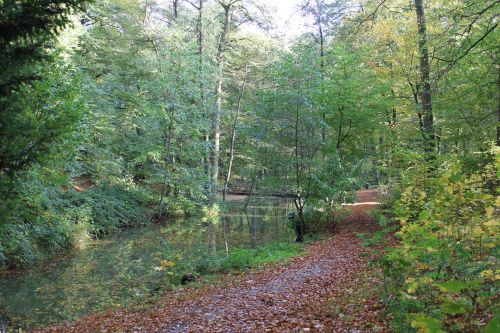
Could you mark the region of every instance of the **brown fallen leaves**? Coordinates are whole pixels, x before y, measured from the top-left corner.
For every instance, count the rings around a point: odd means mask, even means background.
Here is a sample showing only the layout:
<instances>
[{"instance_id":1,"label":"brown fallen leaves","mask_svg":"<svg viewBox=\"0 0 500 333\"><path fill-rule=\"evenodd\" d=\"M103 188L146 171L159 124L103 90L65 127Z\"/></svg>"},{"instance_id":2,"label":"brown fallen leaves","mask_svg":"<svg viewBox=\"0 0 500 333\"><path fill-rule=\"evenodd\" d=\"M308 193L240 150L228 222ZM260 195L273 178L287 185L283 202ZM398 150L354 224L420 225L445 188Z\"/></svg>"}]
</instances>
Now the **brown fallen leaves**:
<instances>
[{"instance_id":1,"label":"brown fallen leaves","mask_svg":"<svg viewBox=\"0 0 500 333\"><path fill-rule=\"evenodd\" d=\"M140 311L116 310L85 317L71 323L63 323L57 326L47 328L39 332L237 332L387 332L387 325L381 320L382 309L374 294L374 289L380 282L366 264L367 259L359 255L366 252L354 232L366 232L375 228L373 219L365 213L374 206L363 205L358 207L351 207L352 213L347 223L343 225L338 233L327 239L308 246L308 255L297 258L287 265L275 265L261 271L254 271L237 276L225 276L220 286L206 286L200 289L192 289L182 290L165 295L165 299L150 310Z\"/></svg>"}]
</instances>

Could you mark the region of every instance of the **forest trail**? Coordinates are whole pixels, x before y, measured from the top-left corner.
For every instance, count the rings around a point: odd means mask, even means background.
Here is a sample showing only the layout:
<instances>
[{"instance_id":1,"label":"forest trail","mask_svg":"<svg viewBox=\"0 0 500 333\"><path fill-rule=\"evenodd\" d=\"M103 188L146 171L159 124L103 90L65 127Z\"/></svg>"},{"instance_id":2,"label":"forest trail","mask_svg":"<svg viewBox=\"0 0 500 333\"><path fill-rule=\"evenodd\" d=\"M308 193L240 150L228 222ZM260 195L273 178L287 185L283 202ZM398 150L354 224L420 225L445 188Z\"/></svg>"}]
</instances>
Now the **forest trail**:
<instances>
[{"instance_id":1,"label":"forest trail","mask_svg":"<svg viewBox=\"0 0 500 333\"><path fill-rule=\"evenodd\" d=\"M382 309L372 291L379 282L367 267L366 250L361 244L355 233L376 230L373 218L366 213L377 205L364 204L350 207L351 214L338 233L325 240L307 246L308 255L294 259L285 265L272 265L263 270L225 277L220 286L207 286L197 289L180 291L166 295L164 300L150 310L139 312L117 310L85 317L75 322L45 329L45 332L223 332L383 332L388 331L381 319ZM376 202L376 191L359 191L358 198L361 203Z\"/></svg>"},{"instance_id":2,"label":"forest trail","mask_svg":"<svg viewBox=\"0 0 500 333\"><path fill-rule=\"evenodd\" d=\"M371 203L378 203L379 195L378 190L374 189L368 189L364 190L360 190L356 192L357 202L355 203L364 203L362 204Z\"/></svg>"},{"instance_id":3,"label":"forest trail","mask_svg":"<svg viewBox=\"0 0 500 333\"><path fill-rule=\"evenodd\" d=\"M358 206L369 206L365 209L367 210L372 209L374 205L375 206L379 205L381 203L377 200L379 199L379 195L378 190L374 189L367 189L363 190L360 190L356 192L356 201L355 203L351 203L343 204L343 206L353 207Z\"/></svg>"}]
</instances>

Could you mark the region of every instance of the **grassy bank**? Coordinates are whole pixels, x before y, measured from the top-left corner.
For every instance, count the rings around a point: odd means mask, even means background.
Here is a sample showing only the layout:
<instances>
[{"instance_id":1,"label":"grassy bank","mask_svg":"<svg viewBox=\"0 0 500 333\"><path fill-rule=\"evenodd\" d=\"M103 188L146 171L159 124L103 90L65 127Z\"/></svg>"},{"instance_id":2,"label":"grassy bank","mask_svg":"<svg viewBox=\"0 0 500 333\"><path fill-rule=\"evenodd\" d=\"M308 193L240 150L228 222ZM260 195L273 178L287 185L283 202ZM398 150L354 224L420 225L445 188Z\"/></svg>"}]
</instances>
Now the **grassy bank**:
<instances>
[{"instance_id":1,"label":"grassy bank","mask_svg":"<svg viewBox=\"0 0 500 333\"><path fill-rule=\"evenodd\" d=\"M195 259L184 259L181 254L170 252L165 253L156 270L164 271L166 280L165 287L175 288L175 287L190 281L202 282L206 276L208 280L213 280L213 275L217 275L231 273L238 273L249 269L261 267L266 264L280 262L285 262L290 259L305 254L304 243L280 242L254 248L232 248L215 255L207 254Z\"/></svg>"}]
</instances>

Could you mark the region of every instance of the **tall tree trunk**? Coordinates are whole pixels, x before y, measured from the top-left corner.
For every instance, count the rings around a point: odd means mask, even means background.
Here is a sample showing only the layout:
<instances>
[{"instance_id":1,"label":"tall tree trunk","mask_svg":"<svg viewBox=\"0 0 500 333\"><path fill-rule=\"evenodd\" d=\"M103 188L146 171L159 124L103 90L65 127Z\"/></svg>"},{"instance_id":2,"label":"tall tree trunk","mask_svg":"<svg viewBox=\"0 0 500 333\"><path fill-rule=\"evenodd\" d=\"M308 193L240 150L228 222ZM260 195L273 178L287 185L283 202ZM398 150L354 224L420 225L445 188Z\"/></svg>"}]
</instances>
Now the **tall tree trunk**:
<instances>
[{"instance_id":1,"label":"tall tree trunk","mask_svg":"<svg viewBox=\"0 0 500 333\"><path fill-rule=\"evenodd\" d=\"M498 79L497 83L498 95L498 104L497 115L496 134L496 144L499 148L500 146L500 63L497 64L498 72Z\"/></svg>"},{"instance_id":2,"label":"tall tree trunk","mask_svg":"<svg viewBox=\"0 0 500 333\"><path fill-rule=\"evenodd\" d=\"M324 96L325 92L324 85L324 79L325 75L324 70L325 63L324 58L324 36L321 18L320 17L318 26L320 42L320 63L321 85L322 95ZM323 124L322 125L322 133L321 131L322 139L323 143L321 144L326 145L326 115L325 110L324 103L325 102L321 101L322 115ZM324 153L323 155L323 159L325 157Z\"/></svg>"},{"instance_id":3,"label":"tall tree trunk","mask_svg":"<svg viewBox=\"0 0 500 333\"><path fill-rule=\"evenodd\" d=\"M189 3L198 11L197 25L199 68L199 106L205 120L205 125L203 129L203 134L201 140L204 141L205 153L202 159L202 162L204 166L206 178L207 197L211 197L211 165L210 133L211 129L211 116L206 106L205 95L205 82L204 78L205 74L204 51L205 50L204 45L205 39L203 23L204 13L204 8L205 0L199 0L197 5L192 2Z\"/></svg>"},{"instance_id":4,"label":"tall tree trunk","mask_svg":"<svg viewBox=\"0 0 500 333\"><path fill-rule=\"evenodd\" d=\"M232 130L231 139L229 159L227 174L226 175L223 190L223 201L225 201L228 188L228 184L231 176L232 168L234 157L234 151L236 140L236 130L242 105L242 101L245 90L248 73L248 64L245 68L245 72L243 81L241 86L239 90L239 93L237 107L235 115L232 126Z\"/></svg>"},{"instance_id":5,"label":"tall tree trunk","mask_svg":"<svg viewBox=\"0 0 500 333\"><path fill-rule=\"evenodd\" d=\"M198 15L197 29L198 31L198 39L199 57L200 67L203 71L203 67L204 61L203 63L204 45L204 40L203 19L203 14L204 0L199 0L199 3L197 8L199 12ZM201 87L203 87L203 80L201 80L200 85L201 83ZM201 91L202 97L203 95L203 88Z\"/></svg>"},{"instance_id":6,"label":"tall tree trunk","mask_svg":"<svg viewBox=\"0 0 500 333\"><path fill-rule=\"evenodd\" d=\"M417 19L419 42L420 72L420 84L421 88L420 93L421 108L423 131L422 130L424 150L427 156L430 157L434 153L436 145L435 140L435 135L433 114L432 107L432 97L430 79L430 70L428 50L426 31L426 24L424 8L424 0L415 0L416 15Z\"/></svg>"},{"instance_id":7,"label":"tall tree trunk","mask_svg":"<svg viewBox=\"0 0 500 333\"><path fill-rule=\"evenodd\" d=\"M295 219L294 222L295 224L296 242L302 242L304 234L304 219L303 214L304 202L301 196L301 165L299 159L299 132L300 110L300 106L299 101L297 101L296 112L294 140L295 138L295 169L296 185L297 187L295 196L294 201L295 206L297 210L299 220ZM297 92L297 97L300 96L300 91Z\"/></svg>"},{"instance_id":8,"label":"tall tree trunk","mask_svg":"<svg viewBox=\"0 0 500 333\"><path fill-rule=\"evenodd\" d=\"M304 238L305 232L305 222L303 213L305 204L305 200L300 197L301 196L296 196L294 200L294 204L297 210L298 216L298 221L294 217L294 222L295 226L294 226L296 237L296 242L302 242Z\"/></svg>"},{"instance_id":9,"label":"tall tree trunk","mask_svg":"<svg viewBox=\"0 0 500 333\"><path fill-rule=\"evenodd\" d=\"M163 178L163 182L161 188L159 208L159 215L158 219L161 221L164 215L164 205L165 197L169 194L167 193L168 185L168 181L169 165L172 165L172 170L175 163L175 156L172 150L172 142L174 133L175 119L175 106L165 107L165 112L170 112L170 120L167 128L164 132L164 142L165 154L166 156L164 160L165 162L165 174ZM155 42L151 37L149 40L153 47L158 64L158 67L161 75L164 76L165 74L161 62L160 54ZM166 103L168 103L169 98L169 94L166 88L163 92L163 96Z\"/></svg>"},{"instance_id":10,"label":"tall tree trunk","mask_svg":"<svg viewBox=\"0 0 500 333\"><path fill-rule=\"evenodd\" d=\"M173 6L174 21L175 20L177 20L178 16L178 10L179 0L173 0L172 4Z\"/></svg>"},{"instance_id":11,"label":"tall tree trunk","mask_svg":"<svg viewBox=\"0 0 500 333\"><path fill-rule=\"evenodd\" d=\"M198 7L196 7L198 11L198 20L197 24L198 36L199 69L200 85L200 106L208 125L211 121L210 120L210 115L206 107L205 98L205 90L204 77L205 73L204 58L204 29L203 25L204 3L205 0L199 0ZM207 179L207 184L211 184L210 148L210 130L207 128L204 129L203 139L205 143L205 154L203 163L205 167L205 172Z\"/></svg>"},{"instance_id":12,"label":"tall tree trunk","mask_svg":"<svg viewBox=\"0 0 500 333\"><path fill-rule=\"evenodd\" d=\"M166 173L163 178L162 186L160 192L161 190L160 197L158 221L161 222L162 222L164 214L164 204L167 186L167 184L168 178Z\"/></svg>"},{"instance_id":13,"label":"tall tree trunk","mask_svg":"<svg viewBox=\"0 0 500 333\"><path fill-rule=\"evenodd\" d=\"M217 78L217 83L216 104L213 119L213 126L214 142L212 154L212 162L211 167L212 171L211 180L211 194L210 198L212 203L216 201L216 198L218 191L219 165L220 153L221 119L223 90L223 80L225 60L225 53L227 38L230 32L232 3L226 4L221 3L224 9L225 14L224 19L223 29L219 39L216 61L218 69Z\"/></svg>"},{"instance_id":14,"label":"tall tree trunk","mask_svg":"<svg viewBox=\"0 0 500 333\"><path fill-rule=\"evenodd\" d=\"M171 166L174 170L175 162L175 155L172 150L172 142L174 133L175 117L175 107L171 106L169 109L170 113L170 121L167 129L164 133L164 145L166 152L167 156L165 159L165 174L162 186L161 192L160 207L159 220L162 221L164 213L164 197L170 195L171 188L168 184L168 180L169 166Z\"/></svg>"},{"instance_id":15,"label":"tall tree trunk","mask_svg":"<svg viewBox=\"0 0 500 333\"><path fill-rule=\"evenodd\" d=\"M296 181L297 191L299 191L300 187L300 174L299 153L298 141L299 131L299 110L300 110L298 102L297 103L296 109L295 130L294 136L295 144L295 171Z\"/></svg>"},{"instance_id":16,"label":"tall tree trunk","mask_svg":"<svg viewBox=\"0 0 500 333\"><path fill-rule=\"evenodd\" d=\"M221 217L223 225L222 224L223 230L223 241L224 239L226 257L229 257L229 246L227 234L228 234L228 228L229 220L228 222L229 217L228 216L224 216L222 217Z\"/></svg>"}]
</instances>

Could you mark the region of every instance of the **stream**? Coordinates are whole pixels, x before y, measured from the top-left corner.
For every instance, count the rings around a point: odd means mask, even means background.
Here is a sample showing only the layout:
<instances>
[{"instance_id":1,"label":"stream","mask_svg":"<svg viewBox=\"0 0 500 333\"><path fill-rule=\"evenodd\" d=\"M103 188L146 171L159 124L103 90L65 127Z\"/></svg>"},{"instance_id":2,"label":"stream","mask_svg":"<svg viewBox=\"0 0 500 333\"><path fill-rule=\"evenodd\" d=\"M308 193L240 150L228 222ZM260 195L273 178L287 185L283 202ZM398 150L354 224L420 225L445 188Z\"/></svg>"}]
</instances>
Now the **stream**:
<instances>
[{"instance_id":1,"label":"stream","mask_svg":"<svg viewBox=\"0 0 500 333\"><path fill-rule=\"evenodd\" d=\"M252 248L282 241L291 241L294 237L293 232L287 225L287 212L293 208L290 199L269 198L253 198L244 213L242 209L244 201L239 198L228 205L227 211L213 222L208 222L198 217L176 219L164 224L119 231L105 238L94 241L83 250L79 250L52 263L41 265L25 271L0 277L0 320L8 330L27 330L48 325L65 320L73 320L84 315L112 308L123 307L147 301L153 291L158 290L165 282L165 273L155 270L167 244L168 250L180 254L184 260L195 262L214 254L223 254L226 250L226 246L230 249L236 247Z\"/></svg>"}]
</instances>

